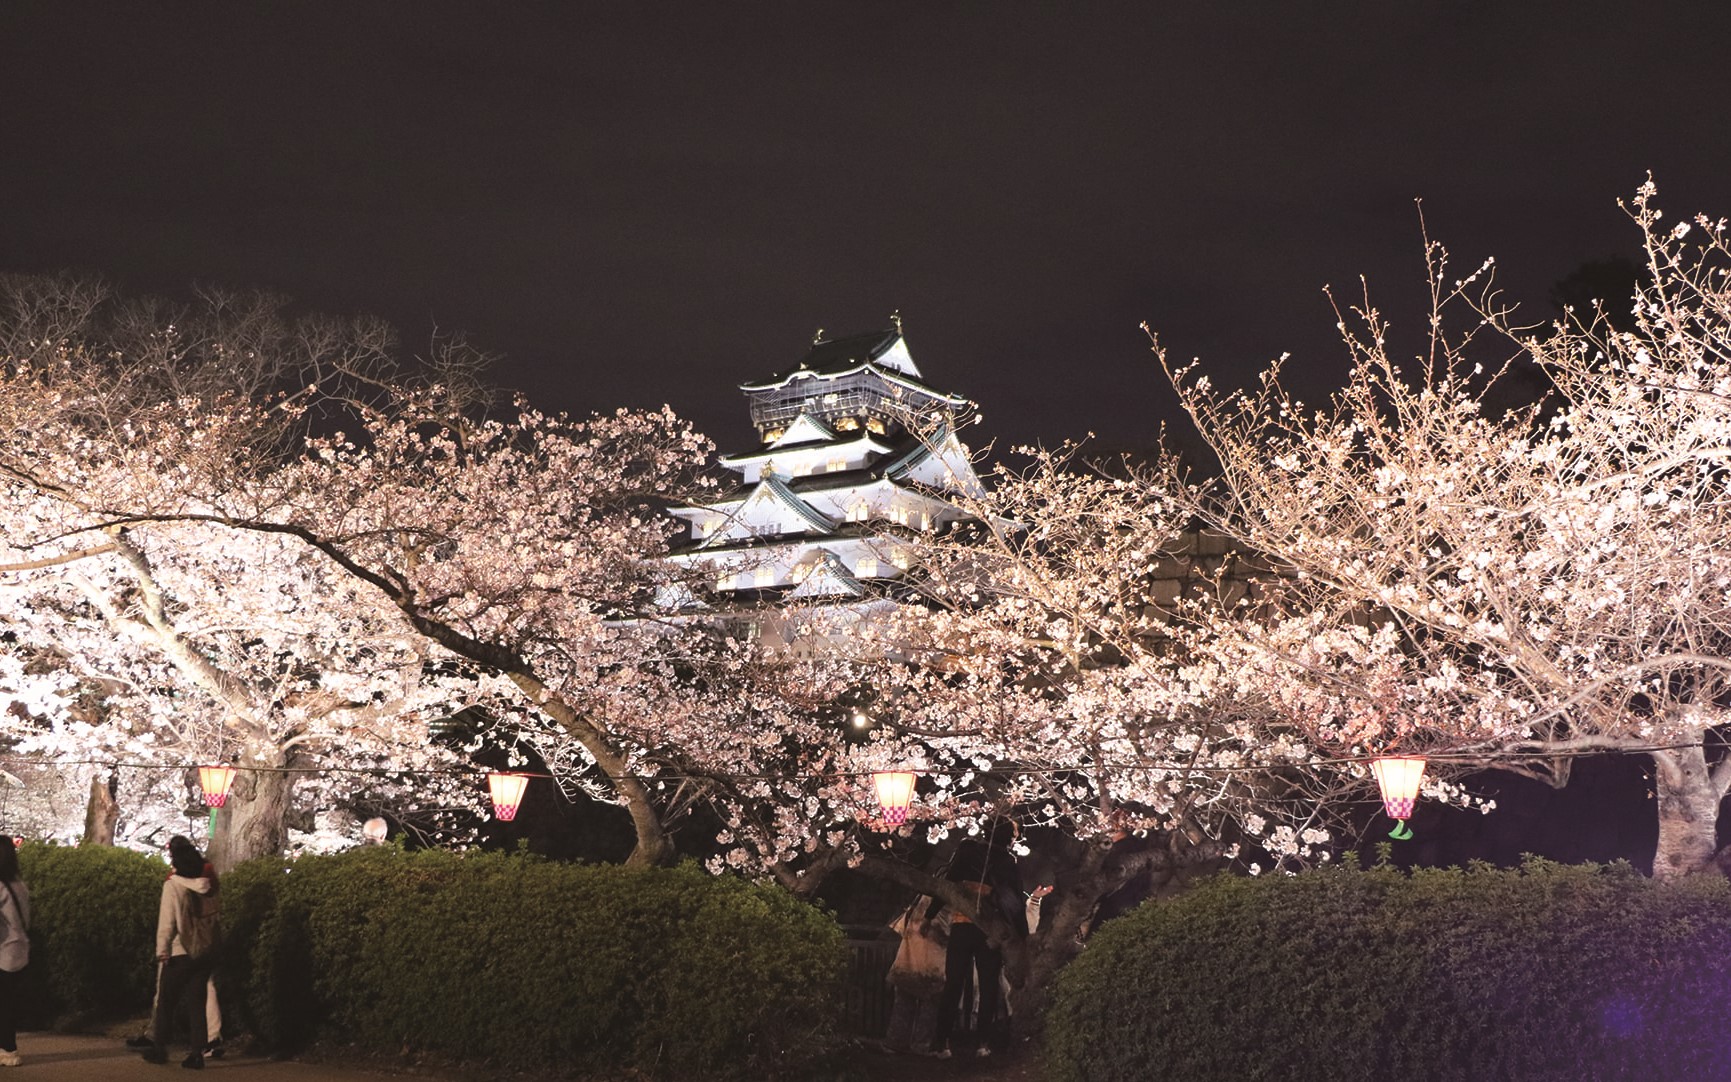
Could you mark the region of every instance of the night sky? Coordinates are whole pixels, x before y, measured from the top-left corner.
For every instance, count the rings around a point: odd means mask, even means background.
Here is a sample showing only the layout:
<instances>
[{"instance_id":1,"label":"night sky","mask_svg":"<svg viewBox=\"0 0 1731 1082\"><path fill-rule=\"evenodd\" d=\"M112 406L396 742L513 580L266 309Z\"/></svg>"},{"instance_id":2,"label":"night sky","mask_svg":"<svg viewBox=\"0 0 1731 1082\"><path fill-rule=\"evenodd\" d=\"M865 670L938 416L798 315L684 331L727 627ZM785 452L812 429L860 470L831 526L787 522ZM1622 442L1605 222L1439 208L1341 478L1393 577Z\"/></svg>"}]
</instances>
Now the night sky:
<instances>
[{"instance_id":1,"label":"night sky","mask_svg":"<svg viewBox=\"0 0 1731 1082\"><path fill-rule=\"evenodd\" d=\"M982 403L982 435L1006 443L1098 434L1105 446L1146 447L1176 407L1138 326L1148 320L1179 356L1200 356L1218 383L1242 383L1270 357L1290 349L1297 382L1314 398L1342 369L1323 285L1354 291L1360 272L1409 333L1423 284L1416 200L1463 267L1496 254L1509 290L1547 317L1549 286L1584 261L1634 249L1634 231L1617 207L1652 170L1671 212L1731 214L1731 141L1725 137L1731 19L1723 5L1454 2L1019 5L930 3L525 4L428 2L315 4L51 3L0 6L0 270L100 272L133 290L178 291L195 281L274 288L320 309L382 314L418 349L441 327L505 355L494 376L546 408L575 412L670 403L731 449L750 442L739 382L790 366L820 326L837 335L884 326L895 309L929 381Z\"/></svg>"}]
</instances>

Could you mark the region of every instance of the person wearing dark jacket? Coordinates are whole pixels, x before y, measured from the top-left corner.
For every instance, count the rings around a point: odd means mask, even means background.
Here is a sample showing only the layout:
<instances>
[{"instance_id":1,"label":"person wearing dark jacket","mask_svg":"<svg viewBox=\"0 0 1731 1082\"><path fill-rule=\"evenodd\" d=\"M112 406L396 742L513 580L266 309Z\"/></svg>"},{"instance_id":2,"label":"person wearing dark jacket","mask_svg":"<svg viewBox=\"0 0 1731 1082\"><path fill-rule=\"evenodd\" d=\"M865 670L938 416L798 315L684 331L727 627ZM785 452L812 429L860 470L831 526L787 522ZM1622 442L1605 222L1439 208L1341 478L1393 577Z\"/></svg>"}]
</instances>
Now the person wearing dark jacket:
<instances>
[{"instance_id":1,"label":"person wearing dark jacket","mask_svg":"<svg viewBox=\"0 0 1731 1082\"><path fill-rule=\"evenodd\" d=\"M207 1038L205 1011L206 988L214 965L219 932L220 903L216 884L207 874L204 858L190 842L183 846L170 846L172 874L164 883L160 898L155 951L162 968L150 1047L143 1052L148 1062L166 1063L168 1039L174 1017L178 1014L189 1023L192 1050L181 1066L202 1069Z\"/></svg>"},{"instance_id":2,"label":"person wearing dark jacket","mask_svg":"<svg viewBox=\"0 0 1731 1082\"><path fill-rule=\"evenodd\" d=\"M982 928L962 910L952 910L949 937L945 959L945 984L938 1003L938 1015L931 1052L943 1058L952 1054L952 1038L967 990L977 977L978 1000L976 1055L987 1056L1004 1041L998 1021L1003 953L990 945ZM945 877L977 897L976 911L991 909L1009 923L1012 930L1026 937L1025 896L1021 890L1015 862L999 832L1004 828L994 827L985 844L970 839L960 844ZM928 921L936 917L944 905L936 898L925 915Z\"/></svg>"}]
</instances>

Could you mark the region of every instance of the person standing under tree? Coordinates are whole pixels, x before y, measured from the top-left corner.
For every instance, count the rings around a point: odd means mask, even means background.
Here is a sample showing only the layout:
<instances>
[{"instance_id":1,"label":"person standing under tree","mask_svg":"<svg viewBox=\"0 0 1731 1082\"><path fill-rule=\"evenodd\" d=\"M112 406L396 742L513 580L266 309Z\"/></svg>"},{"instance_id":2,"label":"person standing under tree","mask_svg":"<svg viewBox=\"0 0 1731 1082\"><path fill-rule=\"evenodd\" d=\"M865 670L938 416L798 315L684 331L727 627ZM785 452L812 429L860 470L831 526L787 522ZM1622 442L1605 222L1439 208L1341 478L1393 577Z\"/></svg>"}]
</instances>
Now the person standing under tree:
<instances>
[{"instance_id":1,"label":"person standing under tree","mask_svg":"<svg viewBox=\"0 0 1731 1082\"><path fill-rule=\"evenodd\" d=\"M978 1015L975 1030L975 1054L983 1057L1004 1046L1008 1036L999 1020L1002 953L989 944L985 933L967 912L955 908L950 914L950 930L945 959L945 983L939 999L936 1029L930 1052L945 1059L952 1054L952 1037L958 1027L966 1028L964 1002L969 986L977 986ZM1027 936L1025 908L1028 895L1021 891L1015 860L1008 847L1013 830L994 822L984 842L964 839L953 856L945 877L979 899L975 910L993 909L1008 922L1014 935ZM926 914L927 925L945 908L941 900L935 898Z\"/></svg>"},{"instance_id":2,"label":"person standing under tree","mask_svg":"<svg viewBox=\"0 0 1731 1082\"><path fill-rule=\"evenodd\" d=\"M172 874L162 887L156 938L156 952L161 970L151 1047L143 1051L146 1062L165 1063L172 1021L177 1014L187 1019L192 1050L181 1065L188 1068L203 1068L206 1039L205 993L213 969L220 936L220 903L215 883L205 875L205 861L197 849L189 844L171 847Z\"/></svg>"},{"instance_id":3,"label":"person standing under tree","mask_svg":"<svg viewBox=\"0 0 1731 1082\"><path fill-rule=\"evenodd\" d=\"M30 908L29 891L20 874L16 846L10 838L0 837L0 885L5 888L0 894L0 1066L11 1067L20 1065L22 1061L17 1051L16 1035L19 993L22 971L28 963L30 944L28 934Z\"/></svg>"},{"instance_id":4,"label":"person standing under tree","mask_svg":"<svg viewBox=\"0 0 1731 1082\"><path fill-rule=\"evenodd\" d=\"M206 1008L207 1041L203 1049L205 1057L220 1059L225 1054L222 1036L222 1019L214 976L207 983ZM191 840L183 835L176 835L170 838L168 848L171 864L169 876L173 876L172 863L175 852L183 849L198 852ZM140 1036L126 1040L127 1047L136 1051L148 1049L155 1043L152 1029L148 1024L145 1032ZM209 880L213 890L219 886L214 866L206 860L201 877ZM159 966L155 984L160 995L161 975ZM150 1017L155 1018L158 1002L153 999Z\"/></svg>"}]
</instances>

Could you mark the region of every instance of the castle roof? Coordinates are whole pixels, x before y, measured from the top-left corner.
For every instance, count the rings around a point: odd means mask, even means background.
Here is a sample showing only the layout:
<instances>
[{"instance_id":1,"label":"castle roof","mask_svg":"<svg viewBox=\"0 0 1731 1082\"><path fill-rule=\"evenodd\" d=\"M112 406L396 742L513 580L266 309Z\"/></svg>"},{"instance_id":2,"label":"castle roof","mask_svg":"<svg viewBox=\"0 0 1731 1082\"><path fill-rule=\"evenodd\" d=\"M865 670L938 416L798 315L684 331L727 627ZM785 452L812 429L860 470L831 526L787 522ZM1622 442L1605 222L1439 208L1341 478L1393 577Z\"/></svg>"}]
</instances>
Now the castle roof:
<instances>
[{"instance_id":1,"label":"castle roof","mask_svg":"<svg viewBox=\"0 0 1731 1082\"><path fill-rule=\"evenodd\" d=\"M793 380L813 377L830 380L869 368L876 369L890 384L899 384L935 398L961 404L967 401L962 397L943 393L925 383L898 330L878 331L815 342L795 367L763 379L740 384L741 389L749 393L769 391L785 386Z\"/></svg>"}]
</instances>

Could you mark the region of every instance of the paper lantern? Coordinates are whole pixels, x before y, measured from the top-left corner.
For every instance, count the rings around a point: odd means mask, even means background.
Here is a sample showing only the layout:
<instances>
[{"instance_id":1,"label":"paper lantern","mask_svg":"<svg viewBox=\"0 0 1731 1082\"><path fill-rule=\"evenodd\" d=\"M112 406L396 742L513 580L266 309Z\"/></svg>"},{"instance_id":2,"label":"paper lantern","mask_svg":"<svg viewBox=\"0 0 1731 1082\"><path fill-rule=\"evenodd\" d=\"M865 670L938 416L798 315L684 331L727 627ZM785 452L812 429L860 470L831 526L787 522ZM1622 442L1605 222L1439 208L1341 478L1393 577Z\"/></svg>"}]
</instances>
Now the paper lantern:
<instances>
[{"instance_id":1,"label":"paper lantern","mask_svg":"<svg viewBox=\"0 0 1731 1082\"><path fill-rule=\"evenodd\" d=\"M1426 759L1421 756L1395 756L1373 759L1370 765L1379 787L1385 811L1390 818L1397 820L1397 826L1390 836L1399 840L1412 837L1406 822L1412 815L1426 766Z\"/></svg>"},{"instance_id":2,"label":"paper lantern","mask_svg":"<svg viewBox=\"0 0 1731 1082\"><path fill-rule=\"evenodd\" d=\"M515 817L530 778L527 774L493 772L488 774L489 789L496 817L501 821L512 821Z\"/></svg>"},{"instance_id":3,"label":"paper lantern","mask_svg":"<svg viewBox=\"0 0 1731 1082\"><path fill-rule=\"evenodd\" d=\"M223 765L203 765L198 768L201 788L205 805L211 808L220 808L225 806L236 772L234 767Z\"/></svg>"},{"instance_id":4,"label":"paper lantern","mask_svg":"<svg viewBox=\"0 0 1731 1082\"><path fill-rule=\"evenodd\" d=\"M881 807L884 821L891 826L905 823L912 800L916 774L910 771L884 771L873 773L873 780L877 798Z\"/></svg>"}]
</instances>

